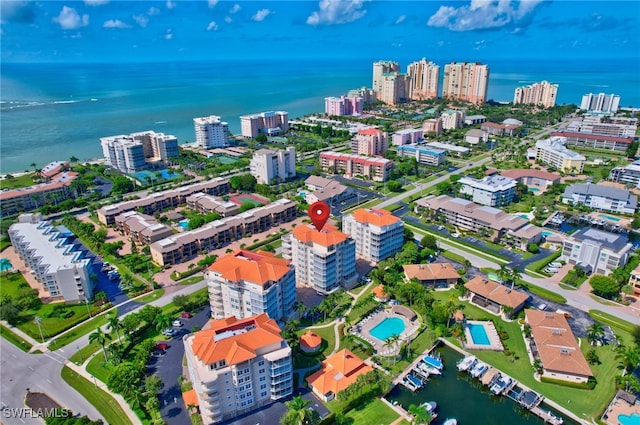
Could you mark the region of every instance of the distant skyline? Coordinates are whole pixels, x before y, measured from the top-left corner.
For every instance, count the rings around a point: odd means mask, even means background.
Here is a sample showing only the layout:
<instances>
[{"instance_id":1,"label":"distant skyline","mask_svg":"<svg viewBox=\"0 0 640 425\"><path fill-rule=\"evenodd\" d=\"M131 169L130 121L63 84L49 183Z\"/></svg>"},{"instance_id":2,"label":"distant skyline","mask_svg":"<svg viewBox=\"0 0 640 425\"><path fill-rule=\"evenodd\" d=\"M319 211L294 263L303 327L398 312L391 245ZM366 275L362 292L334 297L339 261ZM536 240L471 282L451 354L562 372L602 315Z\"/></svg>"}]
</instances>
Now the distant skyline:
<instances>
[{"instance_id":1,"label":"distant skyline","mask_svg":"<svg viewBox=\"0 0 640 425\"><path fill-rule=\"evenodd\" d=\"M204 0L196 1L164 1L160 2L92 0L80 1L2 1L0 5L0 59L4 62L130 62L229 59L275 60L289 58L312 59L384 59L399 60L403 69L410 61L425 57L440 63L454 61L481 61L489 64L492 59L561 60L608 59L632 60L640 66L640 37L636 34L640 23L640 1L484 1L480 0L462 1L284 1L269 2Z\"/></svg>"}]
</instances>

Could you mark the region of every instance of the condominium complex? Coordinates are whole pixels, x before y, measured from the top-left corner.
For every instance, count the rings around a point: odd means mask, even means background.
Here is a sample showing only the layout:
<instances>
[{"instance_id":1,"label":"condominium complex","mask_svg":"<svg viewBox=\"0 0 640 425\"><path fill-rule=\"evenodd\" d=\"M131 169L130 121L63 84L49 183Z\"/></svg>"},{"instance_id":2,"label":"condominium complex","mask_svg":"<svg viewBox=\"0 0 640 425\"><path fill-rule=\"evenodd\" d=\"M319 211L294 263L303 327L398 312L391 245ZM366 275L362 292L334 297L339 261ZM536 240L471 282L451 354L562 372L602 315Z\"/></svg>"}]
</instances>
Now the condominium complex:
<instances>
[{"instance_id":1,"label":"condominium complex","mask_svg":"<svg viewBox=\"0 0 640 425\"><path fill-rule=\"evenodd\" d=\"M582 99L580 109L590 112L609 113L615 113L619 110L620 99L620 95L600 93L598 94L590 93L583 96Z\"/></svg>"},{"instance_id":2,"label":"condominium complex","mask_svg":"<svg viewBox=\"0 0 640 425\"><path fill-rule=\"evenodd\" d=\"M558 88L558 84L553 84L546 81L543 81L539 83L534 83L530 85L516 88L515 90L513 103L516 104L540 105L549 108L555 106L557 97Z\"/></svg>"},{"instance_id":3,"label":"condominium complex","mask_svg":"<svg viewBox=\"0 0 640 425\"><path fill-rule=\"evenodd\" d=\"M518 128L523 124L507 124L503 123L483 122L480 129L484 131L490 135L503 137L508 136L514 136L518 133Z\"/></svg>"},{"instance_id":4,"label":"condominium complex","mask_svg":"<svg viewBox=\"0 0 640 425\"><path fill-rule=\"evenodd\" d=\"M263 207L255 208L237 215L216 220L196 229L180 233L150 244L150 253L153 261L161 266L177 264L194 258L201 253L225 246L248 235L252 235L263 232L275 226L294 220L297 215L297 204L287 199L280 199Z\"/></svg>"},{"instance_id":5,"label":"condominium complex","mask_svg":"<svg viewBox=\"0 0 640 425\"><path fill-rule=\"evenodd\" d=\"M382 86L381 91L377 93L378 100L390 105L395 105L401 103L409 98L409 80L408 75L396 72L386 74L383 74L382 79Z\"/></svg>"},{"instance_id":6,"label":"condominium complex","mask_svg":"<svg viewBox=\"0 0 640 425\"><path fill-rule=\"evenodd\" d=\"M363 98L359 96L343 96L337 97L329 97L325 98L325 112L327 115L344 116L358 116L362 114L363 110Z\"/></svg>"},{"instance_id":7,"label":"condominium complex","mask_svg":"<svg viewBox=\"0 0 640 425\"><path fill-rule=\"evenodd\" d=\"M487 142L488 140L488 132L480 129L470 129L465 134L465 142L474 145Z\"/></svg>"},{"instance_id":8,"label":"condominium complex","mask_svg":"<svg viewBox=\"0 0 640 425\"><path fill-rule=\"evenodd\" d=\"M433 288L449 288L454 286L460 279L460 275L451 263L431 263L427 264L410 264L402 266L404 271L405 279L408 283L415 278L422 285Z\"/></svg>"},{"instance_id":9,"label":"condominium complex","mask_svg":"<svg viewBox=\"0 0 640 425\"><path fill-rule=\"evenodd\" d=\"M97 210L97 215L100 222L106 225L110 225L115 223L115 217L124 212L135 210L139 210L145 214L153 215L154 212L176 207L180 204L184 204L190 195L201 192L219 196L227 194L230 189L229 179L225 178L217 177L207 181L193 184L170 190L153 193L143 198L105 206Z\"/></svg>"},{"instance_id":10,"label":"condominium complex","mask_svg":"<svg viewBox=\"0 0 640 425\"><path fill-rule=\"evenodd\" d=\"M369 88L365 87L360 87L362 88L349 90L346 97L360 97L364 103L372 103L377 100L375 91Z\"/></svg>"},{"instance_id":11,"label":"condominium complex","mask_svg":"<svg viewBox=\"0 0 640 425\"><path fill-rule=\"evenodd\" d=\"M445 65L442 97L466 101L471 103L478 104L484 103L486 99L489 75L489 67L480 63L469 63L465 62L461 63L453 62L453 63Z\"/></svg>"},{"instance_id":12,"label":"condominium complex","mask_svg":"<svg viewBox=\"0 0 640 425\"><path fill-rule=\"evenodd\" d=\"M433 166L438 166L443 164L445 160L446 151L426 146L414 145L405 145L403 146L398 146L397 152L400 157L410 157L415 158L418 163L422 165Z\"/></svg>"},{"instance_id":13,"label":"condominium complex","mask_svg":"<svg viewBox=\"0 0 640 425\"><path fill-rule=\"evenodd\" d=\"M629 185L635 187L640 187L640 160L636 160L624 167L615 167L610 171L609 180L612 181Z\"/></svg>"},{"instance_id":14,"label":"condominium complex","mask_svg":"<svg viewBox=\"0 0 640 425\"><path fill-rule=\"evenodd\" d=\"M586 158L582 155L566 148L567 139L563 137L553 136L550 138L537 141L535 147L535 160L551 166L562 172L568 173L571 172L581 174L583 169Z\"/></svg>"},{"instance_id":15,"label":"condominium complex","mask_svg":"<svg viewBox=\"0 0 640 425\"><path fill-rule=\"evenodd\" d=\"M63 226L54 226L48 221L42 221L39 214L25 214L18 217L18 222L11 225L8 232L11 242L17 253L29 268L30 271L52 298L69 303L78 302L87 302L93 298L93 285L90 279L92 260L84 257L84 252L74 243L75 235Z\"/></svg>"},{"instance_id":16,"label":"condominium complex","mask_svg":"<svg viewBox=\"0 0 640 425\"><path fill-rule=\"evenodd\" d=\"M437 117L439 118L428 119L424 121L422 127L425 133L433 133L437 136L442 134L443 130L443 121L441 117Z\"/></svg>"},{"instance_id":17,"label":"condominium complex","mask_svg":"<svg viewBox=\"0 0 640 425\"><path fill-rule=\"evenodd\" d=\"M625 235L607 232L594 228L590 227L581 229L574 233L564 238L561 260L573 265L577 265L589 274L594 273L605 275L609 274L616 268L626 265L629 256L633 249L633 246Z\"/></svg>"},{"instance_id":18,"label":"condominium complex","mask_svg":"<svg viewBox=\"0 0 640 425\"><path fill-rule=\"evenodd\" d=\"M638 296L639 294L640 296L640 265L639 265L631 272L630 277L628 284L632 287L634 295Z\"/></svg>"},{"instance_id":19,"label":"condominium complex","mask_svg":"<svg viewBox=\"0 0 640 425\"><path fill-rule=\"evenodd\" d=\"M633 137L620 137L578 132L561 131L551 133L552 136L557 137L562 137L566 140L566 144L572 146L586 147L588 148L610 150L620 152L626 152L633 141Z\"/></svg>"},{"instance_id":20,"label":"condominium complex","mask_svg":"<svg viewBox=\"0 0 640 425\"><path fill-rule=\"evenodd\" d=\"M607 117L600 115L587 114L581 117L571 120L566 129L567 132L578 133L594 134L617 137L624 138L635 137L638 127L638 118L616 117Z\"/></svg>"},{"instance_id":21,"label":"condominium complex","mask_svg":"<svg viewBox=\"0 0 640 425\"><path fill-rule=\"evenodd\" d=\"M134 211L128 211L115 217L115 223L116 229L129 237L135 243L143 245L147 245L159 240L166 238L174 234L171 227L158 222L154 217Z\"/></svg>"},{"instance_id":22,"label":"condominium complex","mask_svg":"<svg viewBox=\"0 0 640 425\"><path fill-rule=\"evenodd\" d=\"M254 138L259 134L276 135L288 131L289 125L288 112L280 111L269 111L255 114L240 116L241 124L241 133L243 137L250 138Z\"/></svg>"},{"instance_id":23,"label":"condominium complex","mask_svg":"<svg viewBox=\"0 0 640 425\"><path fill-rule=\"evenodd\" d=\"M7 190L0 191L0 216L7 216L36 209L46 204L57 203L77 195L71 186L78 176L78 173L70 171L62 171L48 178L48 181L30 186Z\"/></svg>"},{"instance_id":24,"label":"condominium complex","mask_svg":"<svg viewBox=\"0 0 640 425\"><path fill-rule=\"evenodd\" d=\"M343 174L349 177L360 177L375 181L382 182L388 180L394 163L390 160L382 158L375 158L329 151L320 153L320 164L323 171L332 174Z\"/></svg>"},{"instance_id":25,"label":"condominium complex","mask_svg":"<svg viewBox=\"0 0 640 425\"><path fill-rule=\"evenodd\" d=\"M356 254L361 257L369 261L379 262L396 254L402 248L404 235L403 230L403 221L386 210L370 209L358 209L352 213L343 217L343 231L355 241L356 245Z\"/></svg>"},{"instance_id":26,"label":"condominium complex","mask_svg":"<svg viewBox=\"0 0 640 425\"><path fill-rule=\"evenodd\" d=\"M321 294L327 294L338 290L341 286L349 289L357 282L358 276L356 270L356 243L349 236L330 225L325 225L320 232L313 225L301 225L282 237L282 248L283 258L291 260L296 270L296 283L307 285Z\"/></svg>"},{"instance_id":27,"label":"condominium complex","mask_svg":"<svg viewBox=\"0 0 640 425\"><path fill-rule=\"evenodd\" d=\"M407 73L409 81L409 97L413 100L434 99L438 97L439 89L439 76L440 66L423 58L422 60L414 62L408 65L407 69Z\"/></svg>"},{"instance_id":28,"label":"condominium complex","mask_svg":"<svg viewBox=\"0 0 640 425\"><path fill-rule=\"evenodd\" d=\"M178 142L176 137L162 133L156 133L152 131L133 133L129 135L120 135L100 138L100 140L106 165L116 169L124 173L133 173L148 168L151 164L165 165L171 160L178 157Z\"/></svg>"},{"instance_id":29,"label":"condominium complex","mask_svg":"<svg viewBox=\"0 0 640 425\"><path fill-rule=\"evenodd\" d=\"M306 202L310 205L316 202L321 201L331 205L335 202L340 202L350 195L353 195L349 188L332 179L328 179L318 176L311 176L304 182L310 191L306 193L305 198Z\"/></svg>"},{"instance_id":30,"label":"condominium complex","mask_svg":"<svg viewBox=\"0 0 640 425\"><path fill-rule=\"evenodd\" d=\"M291 349L281 335L281 330L275 320L270 319L265 313L243 319L232 317L210 321L203 330L187 335L183 339L189 377L192 386L191 395L195 396L203 424L213 424L228 420L293 394L293 370Z\"/></svg>"},{"instance_id":31,"label":"condominium complex","mask_svg":"<svg viewBox=\"0 0 640 425\"><path fill-rule=\"evenodd\" d=\"M193 118L196 140L196 144L203 149L224 148L229 146L229 132L228 123L222 121L220 116L211 115L207 117Z\"/></svg>"},{"instance_id":32,"label":"condominium complex","mask_svg":"<svg viewBox=\"0 0 640 425\"><path fill-rule=\"evenodd\" d=\"M388 148L388 136L386 132L373 128L359 130L358 131L351 141L351 153L355 155L360 155L373 156L382 155Z\"/></svg>"},{"instance_id":33,"label":"condominium complex","mask_svg":"<svg viewBox=\"0 0 640 425\"><path fill-rule=\"evenodd\" d=\"M203 214L215 213L219 214L223 217L229 217L238 214L240 211L240 205L230 201L226 201L220 197L213 196L201 192L199 192L186 197L186 203L189 208Z\"/></svg>"},{"instance_id":34,"label":"condominium complex","mask_svg":"<svg viewBox=\"0 0 640 425\"><path fill-rule=\"evenodd\" d=\"M637 196L631 194L628 190L616 188L603 184L581 183L571 185L565 188L562 198L562 202L566 204L570 203L576 205L584 205L595 210L628 214L633 214L637 207Z\"/></svg>"},{"instance_id":35,"label":"condominium complex","mask_svg":"<svg viewBox=\"0 0 640 425\"><path fill-rule=\"evenodd\" d=\"M389 61L378 61L373 64L373 71L372 90L378 94L382 92L383 86L383 77L385 74L398 73L400 72L400 66L397 62Z\"/></svg>"},{"instance_id":36,"label":"condominium complex","mask_svg":"<svg viewBox=\"0 0 640 425\"><path fill-rule=\"evenodd\" d=\"M265 149L261 149L255 152L250 163L250 173L257 179L258 183L267 184L271 184L274 180L283 181L296 176L296 160L295 147L289 145L285 150Z\"/></svg>"},{"instance_id":37,"label":"condominium complex","mask_svg":"<svg viewBox=\"0 0 640 425\"><path fill-rule=\"evenodd\" d=\"M447 110L441 113L442 127L443 129L448 130L456 129L464 127L465 115L465 110Z\"/></svg>"},{"instance_id":38,"label":"condominium complex","mask_svg":"<svg viewBox=\"0 0 640 425\"><path fill-rule=\"evenodd\" d=\"M265 313L271 318L281 323L293 315L295 311L296 293L295 273L290 261L277 257L272 253L261 251L255 252L239 250L232 253L227 254L216 260L208 269L205 275L209 291L212 318L222 318L232 316L243 318Z\"/></svg>"},{"instance_id":39,"label":"condominium complex","mask_svg":"<svg viewBox=\"0 0 640 425\"><path fill-rule=\"evenodd\" d=\"M476 203L493 207L504 206L510 204L513 200L515 195L516 181L510 178L499 175L491 175L480 180L470 177L462 177L459 181L460 189L460 193L464 195L469 195L472 200Z\"/></svg>"},{"instance_id":40,"label":"condominium complex","mask_svg":"<svg viewBox=\"0 0 640 425\"><path fill-rule=\"evenodd\" d=\"M422 129L406 129L397 131L392 134L392 144L395 146L400 146L410 144L416 144L423 140L424 130Z\"/></svg>"},{"instance_id":41,"label":"condominium complex","mask_svg":"<svg viewBox=\"0 0 640 425\"><path fill-rule=\"evenodd\" d=\"M520 183L524 184L529 187L536 188L543 191L554 184L559 184L561 181L561 175L557 173L551 173L543 170L527 169L512 169L508 170L499 171L501 175L515 180Z\"/></svg>"}]
</instances>

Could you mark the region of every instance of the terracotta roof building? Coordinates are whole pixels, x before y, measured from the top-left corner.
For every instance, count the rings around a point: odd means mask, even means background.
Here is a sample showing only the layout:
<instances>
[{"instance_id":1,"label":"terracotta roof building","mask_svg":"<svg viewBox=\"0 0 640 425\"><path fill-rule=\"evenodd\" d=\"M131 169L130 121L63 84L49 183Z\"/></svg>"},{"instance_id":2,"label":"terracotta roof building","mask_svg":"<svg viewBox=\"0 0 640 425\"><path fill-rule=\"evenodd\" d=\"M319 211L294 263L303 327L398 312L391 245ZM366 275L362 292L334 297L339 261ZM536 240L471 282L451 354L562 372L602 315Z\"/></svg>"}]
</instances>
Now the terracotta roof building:
<instances>
[{"instance_id":1,"label":"terracotta roof building","mask_svg":"<svg viewBox=\"0 0 640 425\"><path fill-rule=\"evenodd\" d=\"M350 289L357 281L358 276L356 272L356 242L346 234L327 224L320 232L312 225L297 226L292 232L282 237L282 244L283 258L291 260L296 270L296 279L297 283L309 286L320 293L327 294L336 290L343 286Z\"/></svg>"},{"instance_id":2,"label":"terracotta roof building","mask_svg":"<svg viewBox=\"0 0 640 425\"><path fill-rule=\"evenodd\" d=\"M318 371L306 378L306 380L316 395L326 402L331 400L339 395L339 393L355 382L358 376L371 372L373 369L365 363L348 349L344 349L322 361L322 368Z\"/></svg>"},{"instance_id":3,"label":"terracotta roof building","mask_svg":"<svg viewBox=\"0 0 640 425\"><path fill-rule=\"evenodd\" d=\"M312 353L318 351L321 347L322 343L322 339L319 335L314 332L309 330L299 337L300 344L300 348L303 352Z\"/></svg>"},{"instance_id":4,"label":"terracotta roof building","mask_svg":"<svg viewBox=\"0 0 640 425\"><path fill-rule=\"evenodd\" d=\"M378 209L369 208L355 210L352 214L344 216L343 221L343 231L356 241L356 254L361 257L369 261L379 262L396 254L402 248L404 236L403 221L386 210Z\"/></svg>"},{"instance_id":5,"label":"terracotta roof building","mask_svg":"<svg viewBox=\"0 0 640 425\"><path fill-rule=\"evenodd\" d=\"M543 170L525 169L511 169L509 170L504 170L500 172L501 175L515 180L530 187L535 187L543 190L555 183L560 183L561 176L557 173L551 173Z\"/></svg>"},{"instance_id":6,"label":"terracotta roof building","mask_svg":"<svg viewBox=\"0 0 640 425\"><path fill-rule=\"evenodd\" d=\"M241 250L227 254L216 260L208 269L205 275L208 286L212 317L219 318L231 316L242 318L266 312L273 320L281 321L292 316L295 311L296 290L295 285L295 272L289 260L276 257L272 253L261 251L254 252Z\"/></svg>"},{"instance_id":7,"label":"terracotta roof building","mask_svg":"<svg viewBox=\"0 0 640 425\"><path fill-rule=\"evenodd\" d=\"M377 286L371 291L375 299L379 302L385 302L389 300L389 295L382 284L381 284Z\"/></svg>"},{"instance_id":8,"label":"terracotta roof building","mask_svg":"<svg viewBox=\"0 0 640 425\"><path fill-rule=\"evenodd\" d=\"M476 304L498 314L503 307L508 307L512 309L513 314L523 308L529 297L528 295L517 290L480 276L476 276L465 284L465 288L472 294L471 301Z\"/></svg>"},{"instance_id":9,"label":"terracotta roof building","mask_svg":"<svg viewBox=\"0 0 640 425\"><path fill-rule=\"evenodd\" d=\"M542 376L554 379L558 379L573 382L586 382L593 374L578 344L564 315L557 313L534 310L525 310L525 319L531 328L531 350L534 356L542 362L543 371Z\"/></svg>"},{"instance_id":10,"label":"terracotta roof building","mask_svg":"<svg viewBox=\"0 0 640 425\"><path fill-rule=\"evenodd\" d=\"M403 265L406 280L409 281L414 278L418 280L422 285L440 288L450 287L456 284L460 276L451 263L430 263L428 264L417 264Z\"/></svg>"},{"instance_id":11,"label":"terracotta roof building","mask_svg":"<svg viewBox=\"0 0 640 425\"><path fill-rule=\"evenodd\" d=\"M0 191L0 212L5 216L36 209L48 203L57 203L72 197L76 196L75 191L71 189L71 185L78 176L78 172L66 171L61 166L53 167L51 163L46 166L50 168L49 175L45 177L46 182L37 184L30 186ZM51 175L55 170L60 170L57 174Z\"/></svg>"},{"instance_id":12,"label":"terracotta roof building","mask_svg":"<svg viewBox=\"0 0 640 425\"><path fill-rule=\"evenodd\" d=\"M271 319L265 313L243 319L232 317L210 321L202 330L184 337L185 352L190 380L197 395L203 423L209 424L224 421L260 407L287 396L293 392L293 374L291 350L281 335L281 330L275 320Z\"/></svg>"}]
</instances>

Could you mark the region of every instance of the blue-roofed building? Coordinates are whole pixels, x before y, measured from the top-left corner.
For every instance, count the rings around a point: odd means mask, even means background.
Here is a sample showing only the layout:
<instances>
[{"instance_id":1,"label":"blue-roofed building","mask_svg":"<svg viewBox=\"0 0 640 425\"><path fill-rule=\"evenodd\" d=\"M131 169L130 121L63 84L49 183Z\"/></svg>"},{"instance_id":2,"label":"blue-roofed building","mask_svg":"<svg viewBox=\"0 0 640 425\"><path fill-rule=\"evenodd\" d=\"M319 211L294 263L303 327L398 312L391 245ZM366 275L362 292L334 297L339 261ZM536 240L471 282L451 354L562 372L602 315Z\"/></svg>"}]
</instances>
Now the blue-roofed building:
<instances>
[{"instance_id":1,"label":"blue-roofed building","mask_svg":"<svg viewBox=\"0 0 640 425\"><path fill-rule=\"evenodd\" d=\"M438 166L444 163L446 152L443 150L430 147L413 145L404 145L402 146L398 146L397 150L400 157L414 157L420 165Z\"/></svg>"},{"instance_id":2,"label":"blue-roofed building","mask_svg":"<svg viewBox=\"0 0 640 425\"><path fill-rule=\"evenodd\" d=\"M629 255L632 250L632 245L624 234L611 233L594 228L584 228L567 237L563 242L563 251L560 259L572 264L579 266L588 273L595 273L604 275L608 275L616 268L626 265Z\"/></svg>"}]
</instances>

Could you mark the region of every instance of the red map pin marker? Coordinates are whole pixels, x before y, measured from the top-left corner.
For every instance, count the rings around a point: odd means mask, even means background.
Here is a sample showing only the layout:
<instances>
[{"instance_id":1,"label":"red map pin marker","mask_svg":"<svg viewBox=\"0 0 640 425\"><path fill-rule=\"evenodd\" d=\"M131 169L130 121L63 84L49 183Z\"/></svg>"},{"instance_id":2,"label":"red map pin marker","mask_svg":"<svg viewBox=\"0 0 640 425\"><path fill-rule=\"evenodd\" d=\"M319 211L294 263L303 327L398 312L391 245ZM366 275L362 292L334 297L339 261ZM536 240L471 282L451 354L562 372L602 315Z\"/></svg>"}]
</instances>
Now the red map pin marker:
<instances>
[{"instance_id":1,"label":"red map pin marker","mask_svg":"<svg viewBox=\"0 0 640 425\"><path fill-rule=\"evenodd\" d=\"M321 231L328 219L330 214L330 208L325 202L319 201L312 204L309 208L308 212L311 220L318 231Z\"/></svg>"}]
</instances>

